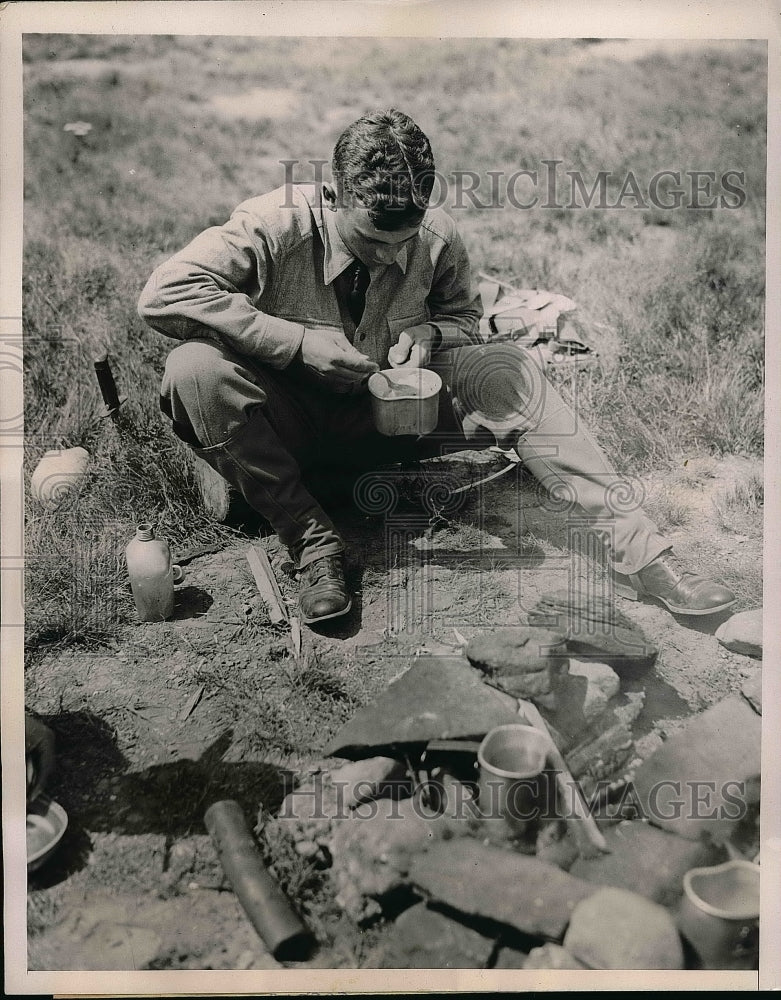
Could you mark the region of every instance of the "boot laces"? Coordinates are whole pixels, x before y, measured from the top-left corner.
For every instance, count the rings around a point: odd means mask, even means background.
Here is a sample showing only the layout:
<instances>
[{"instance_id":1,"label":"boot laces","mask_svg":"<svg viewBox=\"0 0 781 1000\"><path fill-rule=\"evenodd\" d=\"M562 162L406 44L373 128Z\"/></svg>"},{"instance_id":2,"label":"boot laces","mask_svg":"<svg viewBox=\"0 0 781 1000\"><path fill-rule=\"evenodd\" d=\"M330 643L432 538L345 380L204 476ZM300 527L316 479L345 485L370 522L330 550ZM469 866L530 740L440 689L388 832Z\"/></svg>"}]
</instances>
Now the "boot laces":
<instances>
[{"instance_id":1,"label":"boot laces","mask_svg":"<svg viewBox=\"0 0 781 1000\"><path fill-rule=\"evenodd\" d=\"M342 572L341 561L338 556L332 555L326 555L306 566L304 570L306 581L309 586L313 586L327 578L336 578L341 580Z\"/></svg>"},{"instance_id":2,"label":"boot laces","mask_svg":"<svg viewBox=\"0 0 781 1000\"><path fill-rule=\"evenodd\" d=\"M680 560L672 551L663 552L658 558L660 562L667 567L676 579L676 584L686 577L695 575L685 569Z\"/></svg>"}]
</instances>

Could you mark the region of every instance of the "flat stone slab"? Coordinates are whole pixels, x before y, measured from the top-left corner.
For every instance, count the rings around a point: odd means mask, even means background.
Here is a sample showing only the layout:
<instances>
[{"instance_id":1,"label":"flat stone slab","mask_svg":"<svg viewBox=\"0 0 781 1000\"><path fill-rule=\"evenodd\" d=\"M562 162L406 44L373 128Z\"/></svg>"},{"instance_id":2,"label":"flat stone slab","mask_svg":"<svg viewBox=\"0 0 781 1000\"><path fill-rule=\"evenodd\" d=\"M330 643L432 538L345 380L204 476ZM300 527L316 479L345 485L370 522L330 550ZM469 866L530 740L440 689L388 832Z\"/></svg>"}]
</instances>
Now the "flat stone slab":
<instances>
[{"instance_id":1,"label":"flat stone slab","mask_svg":"<svg viewBox=\"0 0 781 1000\"><path fill-rule=\"evenodd\" d=\"M484 969L494 949L495 941L421 903L406 910L399 916L386 937L374 951L365 967L370 968L395 969L413 968L426 969Z\"/></svg>"},{"instance_id":2,"label":"flat stone slab","mask_svg":"<svg viewBox=\"0 0 781 1000\"><path fill-rule=\"evenodd\" d=\"M578 858L570 868L571 874L591 882L621 888L631 887L633 891L662 905L672 906L679 900L683 890L682 884L683 876L689 869L717 862L716 852L705 843L689 840L667 832L640 821L625 821L602 829L611 853L592 859Z\"/></svg>"},{"instance_id":3,"label":"flat stone slab","mask_svg":"<svg viewBox=\"0 0 781 1000\"><path fill-rule=\"evenodd\" d=\"M705 834L718 843L728 838L731 830L745 814L748 783L761 773L761 718L741 696L730 696L691 720L670 738L637 769L634 778L634 789L644 817L657 826L690 839L698 839Z\"/></svg>"},{"instance_id":4,"label":"flat stone slab","mask_svg":"<svg viewBox=\"0 0 781 1000\"><path fill-rule=\"evenodd\" d=\"M666 909L636 894L623 889L610 887L601 889L577 905L563 942L565 949L572 955L593 969L626 970L675 970L683 968L683 954L681 941L672 916Z\"/></svg>"},{"instance_id":5,"label":"flat stone slab","mask_svg":"<svg viewBox=\"0 0 781 1000\"><path fill-rule=\"evenodd\" d=\"M529 613L529 623L557 630L566 636L566 649L573 655L584 658L593 657L617 667L621 662L642 663L652 663L658 652L657 646L609 602L599 597L589 598L561 590L543 594L539 602Z\"/></svg>"},{"instance_id":6,"label":"flat stone slab","mask_svg":"<svg viewBox=\"0 0 781 1000\"><path fill-rule=\"evenodd\" d=\"M327 756L360 757L376 754L378 749L413 742L482 736L495 726L517 722L517 704L513 698L485 684L480 674L462 657L420 656L402 676L391 683L375 701L361 709L340 729L325 750Z\"/></svg>"},{"instance_id":7,"label":"flat stone slab","mask_svg":"<svg viewBox=\"0 0 781 1000\"><path fill-rule=\"evenodd\" d=\"M526 934L560 941L576 905L595 891L594 886L534 857L485 845L471 838L432 844L425 853L414 857L409 869L409 880L429 897L466 914L506 924Z\"/></svg>"}]
</instances>

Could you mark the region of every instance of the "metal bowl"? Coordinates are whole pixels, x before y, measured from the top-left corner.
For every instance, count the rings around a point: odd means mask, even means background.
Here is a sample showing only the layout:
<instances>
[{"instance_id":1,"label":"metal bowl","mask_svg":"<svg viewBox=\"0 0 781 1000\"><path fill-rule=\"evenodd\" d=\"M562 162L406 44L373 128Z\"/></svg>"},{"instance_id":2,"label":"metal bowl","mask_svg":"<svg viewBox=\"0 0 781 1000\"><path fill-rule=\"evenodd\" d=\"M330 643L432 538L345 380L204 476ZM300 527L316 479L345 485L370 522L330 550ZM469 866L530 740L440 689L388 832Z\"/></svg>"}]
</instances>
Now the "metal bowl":
<instances>
[{"instance_id":1,"label":"metal bowl","mask_svg":"<svg viewBox=\"0 0 781 1000\"><path fill-rule=\"evenodd\" d=\"M28 805L26 824L27 867L28 872L34 871L40 867L51 857L66 831L68 824L68 818L64 809L57 803L45 795L40 795Z\"/></svg>"}]
</instances>

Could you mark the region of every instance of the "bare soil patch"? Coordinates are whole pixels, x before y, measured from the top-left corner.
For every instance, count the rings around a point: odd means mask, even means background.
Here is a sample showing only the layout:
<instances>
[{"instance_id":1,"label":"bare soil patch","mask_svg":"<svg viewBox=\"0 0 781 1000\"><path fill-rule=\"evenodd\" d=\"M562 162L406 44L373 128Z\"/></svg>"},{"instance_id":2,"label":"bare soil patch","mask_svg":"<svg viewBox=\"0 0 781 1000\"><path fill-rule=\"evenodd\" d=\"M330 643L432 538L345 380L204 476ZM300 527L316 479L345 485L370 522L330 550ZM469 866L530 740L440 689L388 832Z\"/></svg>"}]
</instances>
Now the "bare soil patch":
<instances>
[{"instance_id":1,"label":"bare soil patch","mask_svg":"<svg viewBox=\"0 0 781 1000\"><path fill-rule=\"evenodd\" d=\"M521 622L543 593L561 587L570 571L564 517L540 506L539 495L521 471L468 493L462 508L445 519L432 518L407 498L390 514L369 518L344 509L341 526L350 547L349 573L357 598L351 615L319 634L304 628L302 655L294 658L285 629L270 626L245 558L247 540L190 559L171 622L132 625L109 650L60 649L28 665L26 704L54 728L58 741L58 773L50 791L69 813L70 828L55 859L30 878L30 969L103 968L108 941L116 955L147 968L266 968L275 966L227 887L202 819L211 800L236 798L251 821L262 807L272 816L296 775L316 761L331 735L362 704L376 696L421 653L452 654L479 631ZM620 610L660 647L654 669L622 678L622 693L643 692L644 706L634 725L636 751L644 758L688 717L735 691L760 669L756 660L721 648L713 634L719 621L677 619L655 604L619 600ZM681 556L732 584L742 562L761 562L761 513L729 509L730 525L714 504L757 471L759 463L733 458L697 461L644 481L652 508L655 496L673 493L688 510L686 523L669 532ZM359 967L373 936L341 915L328 890L327 876L290 870L286 859L267 857L321 939L315 966ZM264 539L285 595L294 603L295 585L285 553L272 539ZM743 606L760 603L745 579ZM458 462L459 476L480 474Z\"/></svg>"}]
</instances>

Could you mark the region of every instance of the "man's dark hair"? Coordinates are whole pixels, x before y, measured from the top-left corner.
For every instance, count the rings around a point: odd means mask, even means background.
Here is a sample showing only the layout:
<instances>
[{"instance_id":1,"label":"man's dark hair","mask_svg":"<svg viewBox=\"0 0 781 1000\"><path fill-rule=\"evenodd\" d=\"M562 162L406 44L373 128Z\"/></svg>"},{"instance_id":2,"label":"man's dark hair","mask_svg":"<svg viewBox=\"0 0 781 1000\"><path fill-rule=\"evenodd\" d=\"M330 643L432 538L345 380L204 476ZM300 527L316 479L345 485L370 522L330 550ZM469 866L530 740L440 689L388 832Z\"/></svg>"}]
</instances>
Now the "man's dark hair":
<instances>
[{"instance_id":1,"label":"man's dark hair","mask_svg":"<svg viewBox=\"0 0 781 1000\"><path fill-rule=\"evenodd\" d=\"M434 183L434 159L428 138L411 118L396 109L389 110L363 116L346 128L337 141L333 152L332 167L337 182L339 196L348 206L357 202L367 208L370 221L377 229L389 231L416 225L424 215Z\"/></svg>"}]
</instances>

